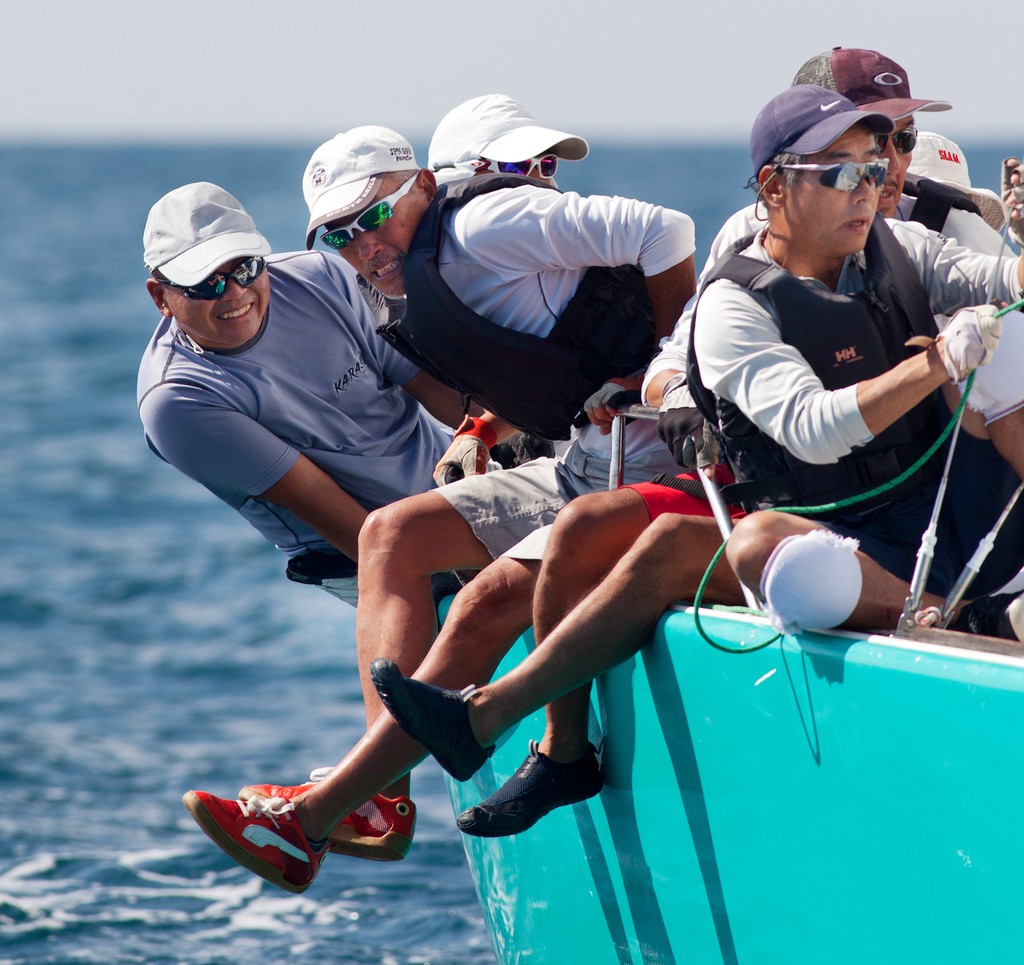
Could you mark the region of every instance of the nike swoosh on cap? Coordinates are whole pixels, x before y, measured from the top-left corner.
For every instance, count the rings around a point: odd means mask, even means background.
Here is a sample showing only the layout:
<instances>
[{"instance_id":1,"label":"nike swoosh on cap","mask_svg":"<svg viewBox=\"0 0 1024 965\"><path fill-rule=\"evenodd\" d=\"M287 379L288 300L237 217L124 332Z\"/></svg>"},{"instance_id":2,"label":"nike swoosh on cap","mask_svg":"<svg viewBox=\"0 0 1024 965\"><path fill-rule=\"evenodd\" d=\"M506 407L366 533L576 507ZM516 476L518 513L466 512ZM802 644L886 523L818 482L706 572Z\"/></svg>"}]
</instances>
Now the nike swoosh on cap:
<instances>
[{"instance_id":1,"label":"nike swoosh on cap","mask_svg":"<svg viewBox=\"0 0 1024 965\"><path fill-rule=\"evenodd\" d=\"M842 102L838 100L828 105L819 105L819 109L822 111L827 111L832 109Z\"/></svg>"},{"instance_id":2,"label":"nike swoosh on cap","mask_svg":"<svg viewBox=\"0 0 1024 965\"><path fill-rule=\"evenodd\" d=\"M309 864L309 858L305 853L277 834L267 828L256 825L250 825L243 830L242 836L256 847L272 846L295 858Z\"/></svg>"}]
</instances>

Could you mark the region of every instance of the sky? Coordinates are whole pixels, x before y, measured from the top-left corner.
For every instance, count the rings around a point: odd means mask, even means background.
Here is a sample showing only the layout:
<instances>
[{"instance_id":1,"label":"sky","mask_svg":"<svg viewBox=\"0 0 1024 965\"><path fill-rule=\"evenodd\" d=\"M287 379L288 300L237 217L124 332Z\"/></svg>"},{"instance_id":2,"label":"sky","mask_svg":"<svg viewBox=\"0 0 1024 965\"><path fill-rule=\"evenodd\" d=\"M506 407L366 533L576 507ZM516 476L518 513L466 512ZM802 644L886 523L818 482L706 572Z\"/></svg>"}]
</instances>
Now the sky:
<instances>
[{"instance_id":1,"label":"sky","mask_svg":"<svg viewBox=\"0 0 1024 965\"><path fill-rule=\"evenodd\" d=\"M950 100L956 108L931 125L955 140L1008 141L1015 150L1024 145L1024 118L1013 51L1019 29L1006 4L977 0L947 16L933 0L903 0L887 3L725 0L694 4L679 0L542 0L538 3L414 4L401 0L372 5L343 0L148 3L143 0L105 0L100 4L37 0L7 5L0 73L0 141L318 143L351 126L373 123L394 127L415 143L425 143L439 118L461 101L485 93L507 93L522 102L542 123L599 141L746 141L752 119L767 100L789 84L797 68L812 55L838 45L879 49L907 68L914 96ZM1006 36L1005 54L998 49L999 36Z\"/></svg>"}]
</instances>

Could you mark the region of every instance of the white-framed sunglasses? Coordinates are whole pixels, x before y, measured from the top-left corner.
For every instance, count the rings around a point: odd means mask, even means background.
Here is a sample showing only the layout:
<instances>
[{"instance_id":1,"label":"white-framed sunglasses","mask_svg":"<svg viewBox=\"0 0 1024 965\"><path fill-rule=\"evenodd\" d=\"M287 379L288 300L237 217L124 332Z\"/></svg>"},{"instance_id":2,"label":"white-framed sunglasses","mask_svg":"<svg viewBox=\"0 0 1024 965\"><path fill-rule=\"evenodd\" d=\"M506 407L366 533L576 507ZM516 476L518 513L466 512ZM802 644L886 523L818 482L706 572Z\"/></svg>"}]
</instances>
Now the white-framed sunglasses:
<instances>
[{"instance_id":1,"label":"white-framed sunglasses","mask_svg":"<svg viewBox=\"0 0 1024 965\"><path fill-rule=\"evenodd\" d=\"M416 176L405 181L397 191L374 203L345 225L335 227L324 233L320 238L323 243L337 250L341 250L349 246L357 234L378 229L392 217L394 209L400 199L410 191L416 180Z\"/></svg>"},{"instance_id":2,"label":"white-framed sunglasses","mask_svg":"<svg viewBox=\"0 0 1024 965\"><path fill-rule=\"evenodd\" d=\"M888 158L867 162L846 162L831 164L781 164L776 167L782 169L820 172L819 182L824 186L849 193L857 189L865 179L873 189L881 189L884 184L888 168Z\"/></svg>"}]
</instances>

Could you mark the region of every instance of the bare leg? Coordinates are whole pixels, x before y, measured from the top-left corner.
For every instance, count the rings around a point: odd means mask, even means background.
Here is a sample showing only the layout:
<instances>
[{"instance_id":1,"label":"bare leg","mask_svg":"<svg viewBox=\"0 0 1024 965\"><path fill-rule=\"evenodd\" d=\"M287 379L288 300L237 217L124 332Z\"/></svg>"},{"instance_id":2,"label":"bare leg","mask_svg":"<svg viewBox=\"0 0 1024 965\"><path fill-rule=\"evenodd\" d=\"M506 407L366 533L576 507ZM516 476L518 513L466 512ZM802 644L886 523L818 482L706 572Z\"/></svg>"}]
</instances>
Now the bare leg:
<instances>
[{"instance_id":1,"label":"bare leg","mask_svg":"<svg viewBox=\"0 0 1024 965\"><path fill-rule=\"evenodd\" d=\"M489 680L504 654L529 624L531 602L539 563L500 558L485 569L456 596L444 627L415 674L442 686L459 688L473 681ZM421 745L409 738L387 713L378 715L362 738L323 782L295 801L296 810L305 833L313 838L325 836L336 823L378 792L391 796L407 793L408 772L426 755Z\"/></svg>"},{"instance_id":2,"label":"bare leg","mask_svg":"<svg viewBox=\"0 0 1024 965\"><path fill-rule=\"evenodd\" d=\"M497 681L483 688L469 705L470 722L475 735L483 747L491 744L510 726L528 714L568 693L631 656L642 647L665 608L675 600L693 597L707 564L722 542L715 523L709 518L665 515L652 523L600 584L577 605L522 664ZM708 602L742 603L741 591L731 571L719 566L707 587Z\"/></svg>"},{"instance_id":3,"label":"bare leg","mask_svg":"<svg viewBox=\"0 0 1024 965\"><path fill-rule=\"evenodd\" d=\"M726 555L734 570L747 586L757 592L763 569L776 545L787 536L806 533L823 527L817 522L788 514L769 512L753 513L738 522L728 544ZM884 569L859 550L856 555L860 563L863 581L859 602L844 626L856 629L874 629L896 626L909 590L909 585ZM924 594L923 605L941 605L942 599L931 594Z\"/></svg>"},{"instance_id":4,"label":"bare leg","mask_svg":"<svg viewBox=\"0 0 1024 965\"><path fill-rule=\"evenodd\" d=\"M988 425L987 429L994 446L1001 456L1014 470L1020 478L1024 479L1024 409L1020 409Z\"/></svg>"},{"instance_id":5,"label":"bare leg","mask_svg":"<svg viewBox=\"0 0 1024 965\"><path fill-rule=\"evenodd\" d=\"M558 514L546 552L533 607L535 637L538 647L579 602L598 585L651 523L643 498L633 489L621 489L613 492L597 493L577 498ZM555 761L568 762L578 760L586 751L590 688L589 682L547 706L545 735L540 745L541 752Z\"/></svg>"},{"instance_id":6,"label":"bare leg","mask_svg":"<svg viewBox=\"0 0 1024 965\"><path fill-rule=\"evenodd\" d=\"M430 584L430 574L453 569L481 569L491 562L490 554L475 536L469 524L438 493L427 493L397 502L371 513L361 529L359 540L359 602L356 619L357 658L369 731L383 708L366 670L375 657L388 657L410 674L419 666L435 639L436 619ZM408 778L404 778L397 784L386 789L389 795L408 794Z\"/></svg>"}]
</instances>

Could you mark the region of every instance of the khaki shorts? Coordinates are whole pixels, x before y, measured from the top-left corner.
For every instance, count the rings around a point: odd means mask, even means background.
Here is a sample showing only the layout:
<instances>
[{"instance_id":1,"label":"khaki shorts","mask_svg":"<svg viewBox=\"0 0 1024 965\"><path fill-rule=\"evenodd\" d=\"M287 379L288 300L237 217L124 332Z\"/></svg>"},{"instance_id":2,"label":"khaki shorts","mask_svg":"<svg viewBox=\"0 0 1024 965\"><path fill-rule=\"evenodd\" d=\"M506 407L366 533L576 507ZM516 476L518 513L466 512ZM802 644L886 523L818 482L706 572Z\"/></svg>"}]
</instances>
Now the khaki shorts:
<instances>
[{"instance_id":1,"label":"khaki shorts","mask_svg":"<svg viewBox=\"0 0 1024 965\"><path fill-rule=\"evenodd\" d=\"M552 523L559 510L576 496L608 489L608 460L586 454L578 446L571 446L563 457L537 459L518 467L467 478L436 489L470 525L475 535L494 558L504 555L519 556L508 551L534 531ZM627 462L624 475L626 483L647 481L662 469ZM525 550L521 558L536 559L541 551Z\"/></svg>"}]
</instances>

